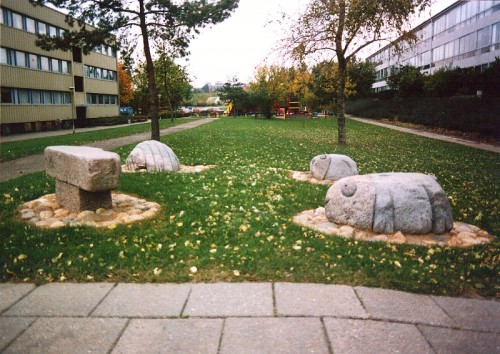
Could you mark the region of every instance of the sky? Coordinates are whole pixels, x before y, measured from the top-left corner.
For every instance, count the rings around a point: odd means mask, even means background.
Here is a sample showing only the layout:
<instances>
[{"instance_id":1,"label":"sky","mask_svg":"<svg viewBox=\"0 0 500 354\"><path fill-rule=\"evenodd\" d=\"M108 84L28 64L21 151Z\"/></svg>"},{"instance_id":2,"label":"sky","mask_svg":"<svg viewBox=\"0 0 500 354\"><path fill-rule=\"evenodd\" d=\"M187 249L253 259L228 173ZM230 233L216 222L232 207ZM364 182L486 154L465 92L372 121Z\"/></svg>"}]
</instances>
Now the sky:
<instances>
[{"instance_id":1,"label":"sky","mask_svg":"<svg viewBox=\"0 0 500 354\"><path fill-rule=\"evenodd\" d=\"M225 82L236 76L241 82L248 83L253 77L256 67L265 63L270 64L279 62L281 58L277 52L277 47L284 34L284 28L278 22L282 13L287 13L292 18L297 18L299 14L305 7L310 0L240 0L239 6L231 16L223 22L205 29L191 42L189 60L180 64L186 66L194 87L202 87L206 83ZM429 13L435 14L452 4L456 0L434 0L432 8L425 12L424 18L414 19L414 27L429 17Z\"/></svg>"}]
</instances>

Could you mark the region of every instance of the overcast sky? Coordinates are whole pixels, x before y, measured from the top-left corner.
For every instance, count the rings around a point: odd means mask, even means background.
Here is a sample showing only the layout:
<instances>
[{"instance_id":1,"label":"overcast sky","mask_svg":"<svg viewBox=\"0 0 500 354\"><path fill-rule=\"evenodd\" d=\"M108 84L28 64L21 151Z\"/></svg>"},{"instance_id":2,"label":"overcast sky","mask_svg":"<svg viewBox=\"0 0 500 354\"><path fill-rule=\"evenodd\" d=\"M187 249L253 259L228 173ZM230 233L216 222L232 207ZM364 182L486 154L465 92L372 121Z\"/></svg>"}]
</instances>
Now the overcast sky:
<instances>
[{"instance_id":1,"label":"overcast sky","mask_svg":"<svg viewBox=\"0 0 500 354\"><path fill-rule=\"evenodd\" d=\"M225 21L210 28L204 29L196 39L191 42L190 50L191 54L187 63L188 72L195 87L202 87L206 82L214 83L218 81L226 82L229 78L236 76L241 82L249 82L252 78L256 67L266 62L270 64L280 60L276 52L278 41L283 38L283 30L277 21L283 12L290 14L293 18L297 18L297 14L305 7L309 0L240 0L240 5L232 15ZM455 0L435 0L432 9L433 15L455 2ZM415 26L427 18L430 11L426 11L426 17L421 20L416 20Z\"/></svg>"}]
</instances>

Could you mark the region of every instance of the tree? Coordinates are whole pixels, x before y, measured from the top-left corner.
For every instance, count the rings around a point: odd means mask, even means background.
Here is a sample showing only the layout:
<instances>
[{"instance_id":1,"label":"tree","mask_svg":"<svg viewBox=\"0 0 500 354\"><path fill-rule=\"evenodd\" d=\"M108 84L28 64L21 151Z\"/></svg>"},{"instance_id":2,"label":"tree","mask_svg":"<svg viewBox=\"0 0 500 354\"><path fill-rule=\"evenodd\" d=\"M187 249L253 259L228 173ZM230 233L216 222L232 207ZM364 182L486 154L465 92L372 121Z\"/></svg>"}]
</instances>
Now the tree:
<instances>
[{"instance_id":1,"label":"tree","mask_svg":"<svg viewBox=\"0 0 500 354\"><path fill-rule=\"evenodd\" d=\"M246 106L248 103L249 95L243 88L243 84L239 81L237 77L233 77L232 79L225 83L219 92L220 99L224 101L232 103L234 107L239 106ZM234 109L234 115L236 115L236 109Z\"/></svg>"},{"instance_id":2,"label":"tree","mask_svg":"<svg viewBox=\"0 0 500 354\"><path fill-rule=\"evenodd\" d=\"M88 53L98 45L105 44L116 46L113 34L120 33L125 36L131 28L139 29L146 62L146 67L149 96L149 103L151 107L151 139L159 140L158 92L156 87L151 40L158 39L170 45L172 51L176 51L182 56L188 53L187 49L190 41L199 30L207 25L221 22L230 16L231 12L237 8L239 0L186 0L182 1L160 0L133 0L129 1L107 0L30 0L34 5L52 4L67 11L66 21L73 29L65 31L63 37L40 36L37 45L44 49L49 50L57 48L70 51L73 47L80 47L84 53ZM87 24L95 26L90 28Z\"/></svg>"},{"instance_id":3,"label":"tree","mask_svg":"<svg viewBox=\"0 0 500 354\"><path fill-rule=\"evenodd\" d=\"M118 76L119 86L120 104L125 106L129 104L129 103L133 98L133 92L131 76L129 72L124 68L124 63L118 63Z\"/></svg>"},{"instance_id":4,"label":"tree","mask_svg":"<svg viewBox=\"0 0 500 354\"><path fill-rule=\"evenodd\" d=\"M387 79L387 82L391 89L397 90L400 97L423 96L425 76L417 67L406 65L396 70L393 70Z\"/></svg>"},{"instance_id":5,"label":"tree","mask_svg":"<svg viewBox=\"0 0 500 354\"><path fill-rule=\"evenodd\" d=\"M174 112L183 102L191 97L191 86L189 82L188 76L184 69L173 61L173 59L169 58L166 54L162 53L158 59L153 62L155 70L155 84L158 91L160 104L163 103L167 106L171 112ZM149 89L147 72L146 67L146 63L140 63L135 72L133 78L134 85L136 89L134 93L134 106L141 109L143 113L149 113L148 105Z\"/></svg>"},{"instance_id":6,"label":"tree","mask_svg":"<svg viewBox=\"0 0 500 354\"><path fill-rule=\"evenodd\" d=\"M375 64L369 61L361 61L354 58L349 62L347 70L348 72L348 77L353 86L354 91L353 97L356 98L366 97L370 95L372 91L372 86L376 79L376 70Z\"/></svg>"},{"instance_id":7,"label":"tree","mask_svg":"<svg viewBox=\"0 0 500 354\"><path fill-rule=\"evenodd\" d=\"M177 64L163 51L154 63L156 75L156 79L160 101L159 103L161 107L162 101L166 102L171 113L172 122L174 118L174 113L184 101L188 100L191 96L191 87L188 76L184 68Z\"/></svg>"},{"instance_id":8,"label":"tree","mask_svg":"<svg viewBox=\"0 0 500 354\"><path fill-rule=\"evenodd\" d=\"M311 0L306 10L292 26L290 34L284 43L294 58L302 60L306 57L315 54L333 53L336 57L339 70L338 91L338 145L346 145L345 118L345 91L347 80L347 70L348 62L358 53L372 43L388 38L388 34L397 34L403 39L416 38L404 32L403 27L410 15L418 9L423 10L432 0Z\"/></svg>"},{"instance_id":9,"label":"tree","mask_svg":"<svg viewBox=\"0 0 500 354\"><path fill-rule=\"evenodd\" d=\"M253 103L264 116L270 119L272 116L274 104L287 98L287 94L290 83L288 79L288 74L287 69L274 65L268 66L264 65L259 67L256 69L254 81L250 83L250 97Z\"/></svg>"}]
</instances>

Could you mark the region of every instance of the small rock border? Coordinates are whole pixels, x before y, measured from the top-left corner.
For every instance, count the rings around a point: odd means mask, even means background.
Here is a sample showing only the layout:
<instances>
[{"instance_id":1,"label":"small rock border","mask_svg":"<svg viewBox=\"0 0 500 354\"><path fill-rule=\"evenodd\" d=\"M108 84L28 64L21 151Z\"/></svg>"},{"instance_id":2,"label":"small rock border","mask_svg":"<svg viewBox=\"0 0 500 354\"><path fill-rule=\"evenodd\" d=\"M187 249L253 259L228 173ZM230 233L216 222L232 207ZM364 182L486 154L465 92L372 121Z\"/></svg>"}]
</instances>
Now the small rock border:
<instances>
[{"instance_id":1,"label":"small rock border","mask_svg":"<svg viewBox=\"0 0 500 354\"><path fill-rule=\"evenodd\" d=\"M419 235L404 234L400 231L393 234L376 234L369 231L357 229L347 225L339 225L329 221L326 216L324 207L317 207L319 208L304 211L293 217L293 221L297 224L329 235L335 235L346 238L354 238L358 240L387 242L398 244L411 244L427 246L432 246L437 245L455 247L465 247L489 243L494 239L492 235L476 226L460 222L454 222L452 230L446 233L438 235L433 234Z\"/></svg>"},{"instance_id":2,"label":"small rock border","mask_svg":"<svg viewBox=\"0 0 500 354\"><path fill-rule=\"evenodd\" d=\"M157 215L161 208L159 204L125 194L119 193L112 193L112 209L105 209L101 208L94 211L90 210L81 211L80 213L71 213L65 209L57 202L55 194L49 194L32 201L26 202L19 207L19 215L21 219L39 228L57 228L67 226L91 226L99 228L106 227L113 230L118 224L128 224L152 218Z\"/></svg>"},{"instance_id":3,"label":"small rock border","mask_svg":"<svg viewBox=\"0 0 500 354\"><path fill-rule=\"evenodd\" d=\"M180 169L175 172L184 173L198 173L203 172L212 168L216 167L216 165L200 165L192 166L180 165ZM131 170L126 167L128 166L124 164L121 167L123 173L135 173L139 172L143 173L148 172L150 172L145 169L137 170Z\"/></svg>"},{"instance_id":4,"label":"small rock border","mask_svg":"<svg viewBox=\"0 0 500 354\"><path fill-rule=\"evenodd\" d=\"M313 184L317 184L330 186L334 183L333 182L332 180L323 180L317 179L313 177L310 171L305 172L303 171L295 171L291 170L290 172L289 170L289 175L292 179L303 182L308 182Z\"/></svg>"}]
</instances>

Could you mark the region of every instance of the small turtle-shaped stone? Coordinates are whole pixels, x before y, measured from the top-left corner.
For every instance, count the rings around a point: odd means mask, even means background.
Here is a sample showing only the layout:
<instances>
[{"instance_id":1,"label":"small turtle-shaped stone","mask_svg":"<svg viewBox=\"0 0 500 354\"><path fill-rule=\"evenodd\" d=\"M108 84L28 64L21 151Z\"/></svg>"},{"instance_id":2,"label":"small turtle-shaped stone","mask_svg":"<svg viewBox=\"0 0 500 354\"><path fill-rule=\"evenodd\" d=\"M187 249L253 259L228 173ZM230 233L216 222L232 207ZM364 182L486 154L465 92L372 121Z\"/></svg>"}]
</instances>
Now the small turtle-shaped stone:
<instances>
[{"instance_id":1,"label":"small turtle-shaped stone","mask_svg":"<svg viewBox=\"0 0 500 354\"><path fill-rule=\"evenodd\" d=\"M179 160L171 148L160 142L153 140L149 140L140 143L135 147L126 159L126 164L128 169L134 171L145 169L150 172L178 171L180 167Z\"/></svg>"}]
</instances>

